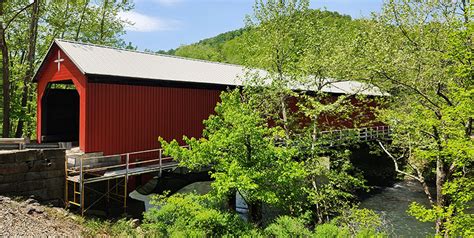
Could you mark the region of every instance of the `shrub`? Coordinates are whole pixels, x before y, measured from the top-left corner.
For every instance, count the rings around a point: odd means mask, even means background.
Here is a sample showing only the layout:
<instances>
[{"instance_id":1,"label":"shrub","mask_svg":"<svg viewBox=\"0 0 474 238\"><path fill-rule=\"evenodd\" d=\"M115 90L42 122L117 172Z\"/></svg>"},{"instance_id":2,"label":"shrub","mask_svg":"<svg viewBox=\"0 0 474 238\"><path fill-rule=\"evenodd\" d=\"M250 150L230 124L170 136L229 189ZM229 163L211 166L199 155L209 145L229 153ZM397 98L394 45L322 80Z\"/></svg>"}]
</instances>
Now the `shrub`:
<instances>
[{"instance_id":1,"label":"shrub","mask_svg":"<svg viewBox=\"0 0 474 238\"><path fill-rule=\"evenodd\" d=\"M339 227L333 224L327 223L328 224L323 224L316 226L313 237L336 238L347 237L350 237L348 229Z\"/></svg>"},{"instance_id":2,"label":"shrub","mask_svg":"<svg viewBox=\"0 0 474 238\"><path fill-rule=\"evenodd\" d=\"M311 232L306 228L304 220L297 218L286 216L282 216L277 218L275 222L269 225L265 230L265 235L272 237L311 237Z\"/></svg>"},{"instance_id":3,"label":"shrub","mask_svg":"<svg viewBox=\"0 0 474 238\"><path fill-rule=\"evenodd\" d=\"M215 237L230 236L238 236L246 234L253 228L235 214L221 211L214 206L212 202L208 200L206 196L201 196L194 194L177 194L167 198L163 198L155 200L156 205L160 205L160 209L151 209L144 214L144 221L143 228L147 234L155 236L184 237L207 237L211 236Z\"/></svg>"},{"instance_id":4,"label":"shrub","mask_svg":"<svg viewBox=\"0 0 474 238\"><path fill-rule=\"evenodd\" d=\"M360 237L381 237L386 236L385 232L385 228L383 220L378 214L371 210L367 209L360 209L352 208L354 209L347 210L333 220L332 223L342 228L347 229L351 236Z\"/></svg>"}]
</instances>

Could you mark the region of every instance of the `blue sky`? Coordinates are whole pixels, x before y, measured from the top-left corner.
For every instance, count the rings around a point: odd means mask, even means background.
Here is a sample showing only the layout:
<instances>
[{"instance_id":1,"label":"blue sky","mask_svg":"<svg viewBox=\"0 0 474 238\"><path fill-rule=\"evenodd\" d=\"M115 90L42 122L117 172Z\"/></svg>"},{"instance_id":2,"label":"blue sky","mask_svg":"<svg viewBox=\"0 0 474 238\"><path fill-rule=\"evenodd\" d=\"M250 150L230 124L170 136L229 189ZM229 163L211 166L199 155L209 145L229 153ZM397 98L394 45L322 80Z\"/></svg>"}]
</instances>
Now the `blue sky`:
<instances>
[{"instance_id":1,"label":"blue sky","mask_svg":"<svg viewBox=\"0 0 474 238\"><path fill-rule=\"evenodd\" d=\"M122 13L122 17L135 23L134 26L127 27L127 32L124 38L127 42L131 42L141 50L147 49L154 50L175 48L181 45L193 43L205 38L208 38L224 32L240 28L244 26L244 18L247 14L251 14L254 0L135 0L135 9L130 12ZM311 0L311 8L325 8L332 11L336 11L356 17L367 17L372 12L381 10L382 0Z\"/></svg>"}]
</instances>

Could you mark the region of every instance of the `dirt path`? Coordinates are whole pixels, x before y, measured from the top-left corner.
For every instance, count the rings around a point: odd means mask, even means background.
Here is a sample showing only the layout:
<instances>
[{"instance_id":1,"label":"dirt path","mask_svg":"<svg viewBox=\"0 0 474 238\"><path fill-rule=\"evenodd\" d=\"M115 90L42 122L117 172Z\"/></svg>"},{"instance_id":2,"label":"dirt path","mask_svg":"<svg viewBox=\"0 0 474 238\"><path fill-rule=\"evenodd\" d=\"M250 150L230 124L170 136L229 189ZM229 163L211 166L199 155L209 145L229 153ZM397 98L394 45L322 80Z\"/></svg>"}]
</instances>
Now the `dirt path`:
<instances>
[{"instance_id":1,"label":"dirt path","mask_svg":"<svg viewBox=\"0 0 474 238\"><path fill-rule=\"evenodd\" d=\"M64 209L42 206L33 199L28 199L24 201L15 201L7 197L0 196L0 237L22 237L26 236L31 237L80 237L82 232L82 227L72 219L75 217L69 215Z\"/></svg>"}]
</instances>

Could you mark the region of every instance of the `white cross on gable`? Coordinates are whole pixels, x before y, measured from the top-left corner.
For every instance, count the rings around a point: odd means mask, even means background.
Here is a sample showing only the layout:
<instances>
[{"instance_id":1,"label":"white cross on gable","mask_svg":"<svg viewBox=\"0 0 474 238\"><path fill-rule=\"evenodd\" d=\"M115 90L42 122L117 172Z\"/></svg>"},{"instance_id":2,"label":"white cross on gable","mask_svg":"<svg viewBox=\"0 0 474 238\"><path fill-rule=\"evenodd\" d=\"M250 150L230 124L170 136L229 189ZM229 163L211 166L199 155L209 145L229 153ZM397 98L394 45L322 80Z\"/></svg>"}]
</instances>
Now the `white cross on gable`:
<instances>
[{"instance_id":1,"label":"white cross on gable","mask_svg":"<svg viewBox=\"0 0 474 238\"><path fill-rule=\"evenodd\" d=\"M57 60L54 60L54 62L58 64L57 68L58 66L58 73L60 70L60 65L62 61L63 63L64 59L62 59L60 55L60 51L58 51L58 56Z\"/></svg>"}]
</instances>

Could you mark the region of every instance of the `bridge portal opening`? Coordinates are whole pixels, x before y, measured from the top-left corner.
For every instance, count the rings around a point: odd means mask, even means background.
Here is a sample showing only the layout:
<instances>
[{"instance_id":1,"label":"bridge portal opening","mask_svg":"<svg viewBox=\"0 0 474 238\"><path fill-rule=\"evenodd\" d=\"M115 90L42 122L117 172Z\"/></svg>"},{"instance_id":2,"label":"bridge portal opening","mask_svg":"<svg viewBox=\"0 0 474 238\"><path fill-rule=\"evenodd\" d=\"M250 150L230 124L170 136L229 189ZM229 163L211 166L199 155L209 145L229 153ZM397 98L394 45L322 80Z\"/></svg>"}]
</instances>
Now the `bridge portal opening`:
<instances>
[{"instance_id":1,"label":"bridge portal opening","mask_svg":"<svg viewBox=\"0 0 474 238\"><path fill-rule=\"evenodd\" d=\"M42 105L42 123L41 138L43 142L74 142L75 145L79 139L79 129L80 101L79 94L71 80L61 81L49 83L41 101Z\"/></svg>"}]
</instances>

